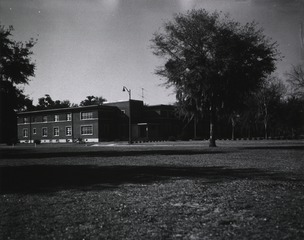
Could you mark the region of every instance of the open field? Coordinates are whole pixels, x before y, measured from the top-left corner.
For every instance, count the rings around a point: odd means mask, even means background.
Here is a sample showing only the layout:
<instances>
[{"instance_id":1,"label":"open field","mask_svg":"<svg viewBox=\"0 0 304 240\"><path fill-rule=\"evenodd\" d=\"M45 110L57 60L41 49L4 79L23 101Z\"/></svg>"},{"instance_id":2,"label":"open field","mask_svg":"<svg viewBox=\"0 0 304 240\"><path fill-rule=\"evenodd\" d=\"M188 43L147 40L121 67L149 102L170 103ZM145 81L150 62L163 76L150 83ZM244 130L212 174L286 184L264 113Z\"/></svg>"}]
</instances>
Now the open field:
<instances>
[{"instance_id":1,"label":"open field","mask_svg":"<svg viewBox=\"0 0 304 240\"><path fill-rule=\"evenodd\" d=\"M304 141L218 141L218 148L207 148L207 142L169 142L138 144L132 146L122 143L105 143L94 145L38 145L35 149L34 145L19 145L14 147L0 146L0 239L304 239Z\"/></svg>"}]
</instances>

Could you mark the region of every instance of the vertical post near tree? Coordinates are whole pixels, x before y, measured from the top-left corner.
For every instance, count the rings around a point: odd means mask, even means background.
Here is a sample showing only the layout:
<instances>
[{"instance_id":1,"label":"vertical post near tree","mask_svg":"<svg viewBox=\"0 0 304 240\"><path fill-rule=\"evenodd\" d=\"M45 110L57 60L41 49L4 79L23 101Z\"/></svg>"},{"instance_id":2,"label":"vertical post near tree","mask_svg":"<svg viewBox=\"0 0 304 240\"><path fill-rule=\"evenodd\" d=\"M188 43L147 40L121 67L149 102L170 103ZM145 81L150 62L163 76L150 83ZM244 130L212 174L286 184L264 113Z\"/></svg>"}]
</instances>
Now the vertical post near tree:
<instances>
[{"instance_id":1,"label":"vertical post near tree","mask_svg":"<svg viewBox=\"0 0 304 240\"><path fill-rule=\"evenodd\" d=\"M301 60L304 64L304 31L303 22L301 22L300 25L300 46L301 50L300 48L301 54Z\"/></svg>"}]
</instances>

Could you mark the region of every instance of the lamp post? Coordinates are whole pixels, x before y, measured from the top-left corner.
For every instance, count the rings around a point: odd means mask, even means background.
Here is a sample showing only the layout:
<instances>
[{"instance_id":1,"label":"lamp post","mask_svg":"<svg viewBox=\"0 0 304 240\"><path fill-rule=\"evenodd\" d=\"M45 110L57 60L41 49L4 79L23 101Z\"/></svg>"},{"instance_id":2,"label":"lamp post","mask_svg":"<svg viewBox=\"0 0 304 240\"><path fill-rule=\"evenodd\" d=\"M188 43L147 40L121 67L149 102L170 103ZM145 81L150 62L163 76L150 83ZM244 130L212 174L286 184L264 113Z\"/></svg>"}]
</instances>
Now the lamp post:
<instances>
[{"instance_id":1,"label":"lamp post","mask_svg":"<svg viewBox=\"0 0 304 240\"><path fill-rule=\"evenodd\" d=\"M123 90L124 92L127 91L129 95L129 144L132 144L132 129L131 114L131 89L126 88L128 87L123 86Z\"/></svg>"}]
</instances>

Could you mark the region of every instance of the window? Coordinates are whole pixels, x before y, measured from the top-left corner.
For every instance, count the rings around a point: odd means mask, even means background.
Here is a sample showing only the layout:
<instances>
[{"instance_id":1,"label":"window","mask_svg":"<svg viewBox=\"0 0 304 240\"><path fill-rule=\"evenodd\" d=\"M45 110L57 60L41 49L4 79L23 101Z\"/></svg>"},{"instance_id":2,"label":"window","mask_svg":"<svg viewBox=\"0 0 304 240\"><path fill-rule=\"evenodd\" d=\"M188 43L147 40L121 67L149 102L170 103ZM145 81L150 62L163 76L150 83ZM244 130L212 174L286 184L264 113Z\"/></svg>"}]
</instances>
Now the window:
<instances>
[{"instance_id":1,"label":"window","mask_svg":"<svg viewBox=\"0 0 304 240\"><path fill-rule=\"evenodd\" d=\"M34 134L38 133L36 132L36 128L33 128L33 134Z\"/></svg>"},{"instance_id":2,"label":"window","mask_svg":"<svg viewBox=\"0 0 304 240\"><path fill-rule=\"evenodd\" d=\"M93 117L93 112L81 112L81 120L83 120L92 119Z\"/></svg>"},{"instance_id":3,"label":"window","mask_svg":"<svg viewBox=\"0 0 304 240\"><path fill-rule=\"evenodd\" d=\"M53 130L53 135L55 136L59 136L59 127L54 127Z\"/></svg>"},{"instance_id":4,"label":"window","mask_svg":"<svg viewBox=\"0 0 304 240\"><path fill-rule=\"evenodd\" d=\"M67 115L67 121L72 121L72 115L73 114L69 113Z\"/></svg>"},{"instance_id":5,"label":"window","mask_svg":"<svg viewBox=\"0 0 304 240\"><path fill-rule=\"evenodd\" d=\"M47 128L42 128L42 136L45 137L47 136Z\"/></svg>"},{"instance_id":6,"label":"window","mask_svg":"<svg viewBox=\"0 0 304 240\"><path fill-rule=\"evenodd\" d=\"M66 127L66 136L72 136L72 127L68 126L70 127Z\"/></svg>"},{"instance_id":7,"label":"window","mask_svg":"<svg viewBox=\"0 0 304 240\"><path fill-rule=\"evenodd\" d=\"M89 126L91 125L87 126L81 126L81 135L92 135L93 133L93 126Z\"/></svg>"},{"instance_id":8,"label":"window","mask_svg":"<svg viewBox=\"0 0 304 240\"><path fill-rule=\"evenodd\" d=\"M32 122L36 122L36 117L32 117Z\"/></svg>"},{"instance_id":9,"label":"window","mask_svg":"<svg viewBox=\"0 0 304 240\"><path fill-rule=\"evenodd\" d=\"M28 129L26 128L27 129L23 129L23 137L26 137L24 138L28 137Z\"/></svg>"},{"instance_id":10,"label":"window","mask_svg":"<svg viewBox=\"0 0 304 240\"><path fill-rule=\"evenodd\" d=\"M28 118L26 117L23 118L23 122L24 124L28 123Z\"/></svg>"},{"instance_id":11,"label":"window","mask_svg":"<svg viewBox=\"0 0 304 240\"><path fill-rule=\"evenodd\" d=\"M57 122L59 121L59 115L55 115L54 119L56 123Z\"/></svg>"},{"instance_id":12,"label":"window","mask_svg":"<svg viewBox=\"0 0 304 240\"><path fill-rule=\"evenodd\" d=\"M43 116L42 120L43 122L47 122L47 116Z\"/></svg>"}]
</instances>

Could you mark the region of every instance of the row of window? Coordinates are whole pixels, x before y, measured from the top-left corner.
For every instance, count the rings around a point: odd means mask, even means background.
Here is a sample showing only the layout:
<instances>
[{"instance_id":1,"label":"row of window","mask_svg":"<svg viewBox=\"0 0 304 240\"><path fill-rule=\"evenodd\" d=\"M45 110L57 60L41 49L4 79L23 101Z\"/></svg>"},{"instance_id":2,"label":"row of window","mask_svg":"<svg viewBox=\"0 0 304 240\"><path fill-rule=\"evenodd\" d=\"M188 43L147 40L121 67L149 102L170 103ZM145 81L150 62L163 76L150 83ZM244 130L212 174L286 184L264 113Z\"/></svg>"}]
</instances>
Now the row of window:
<instances>
[{"instance_id":1,"label":"row of window","mask_svg":"<svg viewBox=\"0 0 304 240\"><path fill-rule=\"evenodd\" d=\"M93 112L81 112L80 115L80 119L82 120L86 120L93 119ZM61 119L67 121L72 121L72 113L67 113L65 119ZM56 122L59 122L60 120L59 115L54 115L54 119L52 119ZM25 124L29 123L29 119L28 117L24 117L23 119L23 123ZM48 120L48 116L44 115L46 116L42 116L42 122L47 122ZM37 121L36 117L32 117L32 122L37 122Z\"/></svg>"},{"instance_id":2,"label":"row of window","mask_svg":"<svg viewBox=\"0 0 304 240\"><path fill-rule=\"evenodd\" d=\"M93 135L93 126L91 125L87 125L85 126L81 126L80 131L81 135ZM65 136L72 136L72 128L71 126L67 126L65 129ZM42 131L42 137L47 137L48 135L48 128L44 127L43 126L41 133ZM55 137L59 136L59 127L54 127L53 130L53 136ZM28 137L28 133L29 133L27 128L24 128L23 131L23 137L26 138ZM36 135L37 133L37 129L35 128L33 128L33 135Z\"/></svg>"}]
</instances>

